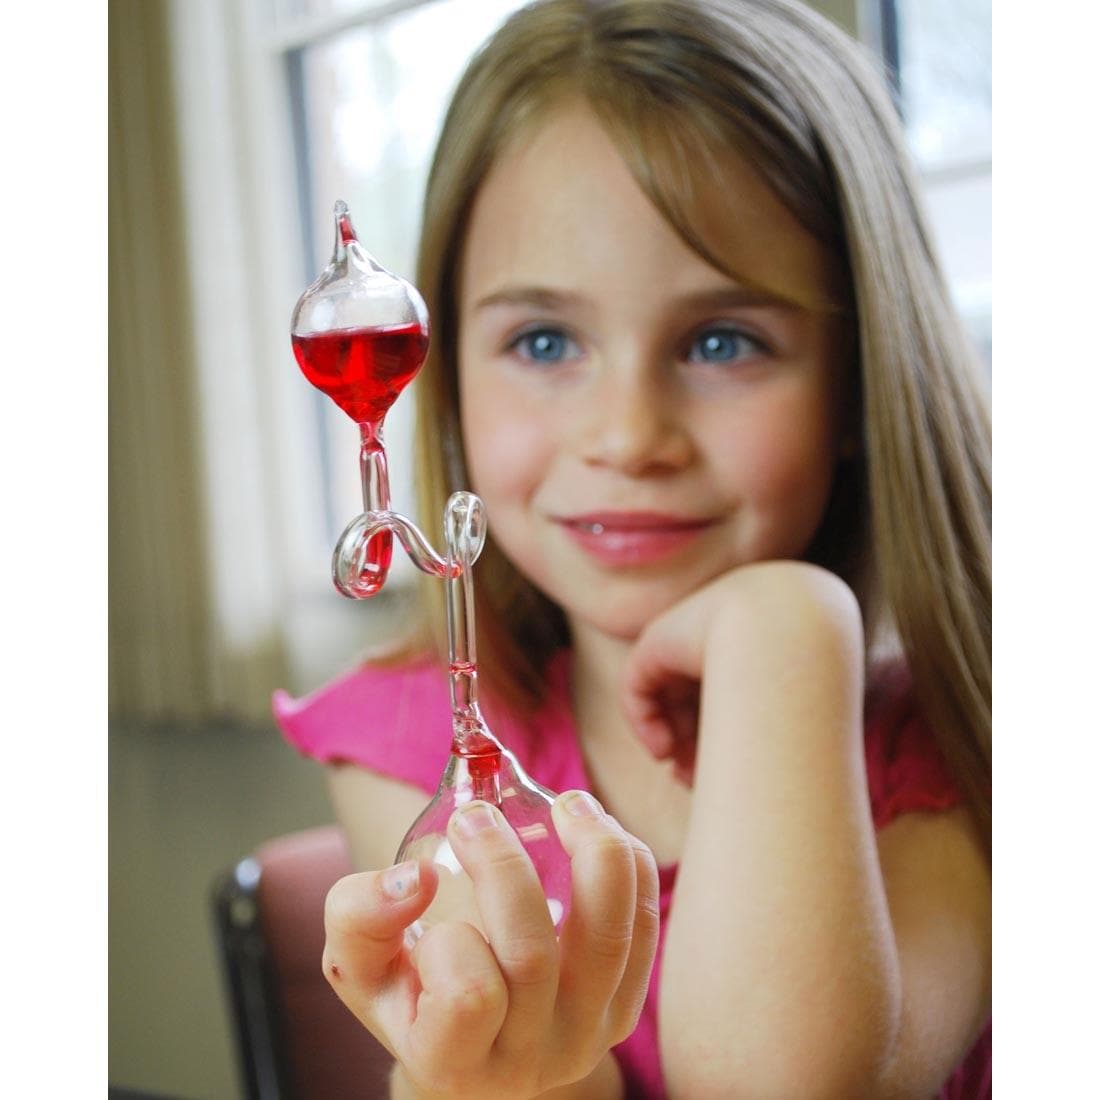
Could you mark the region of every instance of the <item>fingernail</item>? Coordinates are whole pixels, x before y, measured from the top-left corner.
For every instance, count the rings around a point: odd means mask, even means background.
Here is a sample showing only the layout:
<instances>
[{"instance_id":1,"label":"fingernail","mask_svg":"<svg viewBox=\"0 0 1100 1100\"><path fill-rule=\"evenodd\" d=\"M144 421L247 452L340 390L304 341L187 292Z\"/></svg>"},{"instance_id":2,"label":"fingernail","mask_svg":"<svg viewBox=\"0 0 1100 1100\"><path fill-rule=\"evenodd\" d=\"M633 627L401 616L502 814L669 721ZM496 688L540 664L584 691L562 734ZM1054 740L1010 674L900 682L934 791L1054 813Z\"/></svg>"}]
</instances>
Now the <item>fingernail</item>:
<instances>
[{"instance_id":1,"label":"fingernail","mask_svg":"<svg viewBox=\"0 0 1100 1100\"><path fill-rule=\"evenodd\" d=\"M388 869L383 875L381 880L384 893L391 899L396 901L403 900L416 894L419 888L419 865L417 861L408 861Z\"/></svg>"},{"instance_id":2,"label":"fingernail","mask_svg":"<svg viewBox=\"0 0 1100 1100\"><path fill-rule=\"evenodd\" d=\"M456 828L463 837L472 838L491 828L495 828L497 824L495 812L491 806L482 802L474 802L460 809L456 815L455 822Z\"/></svg>"},{"instance_id":3,"label":"fingernail","mask_svg":"<svg viewBox=\"0 0 1100 1100\"><path fill-rule=\"evenodd\" d=\"M569 796L565 803L565 809L572 815L582 817L591 817L602 816L604 811L596 799L586 792L579 791Z\"/></svg>"}]
</instances>

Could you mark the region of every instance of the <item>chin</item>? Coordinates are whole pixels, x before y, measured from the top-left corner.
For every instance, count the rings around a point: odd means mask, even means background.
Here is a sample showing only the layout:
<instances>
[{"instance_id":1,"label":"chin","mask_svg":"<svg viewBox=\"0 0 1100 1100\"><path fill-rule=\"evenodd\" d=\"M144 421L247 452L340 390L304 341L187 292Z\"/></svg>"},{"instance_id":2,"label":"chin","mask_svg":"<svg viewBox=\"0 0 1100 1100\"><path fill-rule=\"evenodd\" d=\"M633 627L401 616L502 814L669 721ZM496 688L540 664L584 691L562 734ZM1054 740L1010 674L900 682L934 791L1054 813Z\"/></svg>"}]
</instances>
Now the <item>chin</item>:
<instances>
[{"instance_id":1,"label":"chin","mask_svg":"<svg viewBox=\"0 0 1100 1100\"><path fill-rule=\"evenodd\" d=\"M588 601L571 601L561 604L570 623L580 624L605 636L625 642L634 642L652 620L688 595L690 590L671 592L632 593L629 597L617 600L609 592L602 597L597 596Z\"/></svg>"},{"instance_id":2,"label":"chin","mask_svg":"<svg viewBox=\"0 0 1100 1100\"><path fill-rule=\"evenodd\" d=\"M602 618L594 619L589 616L571 616L571 622L583 622L585 626L609 638L626 643L633 643L640 635L653 616L649 616L643 621L634 618L608 619Z\"/></svg>"}]
</instances>

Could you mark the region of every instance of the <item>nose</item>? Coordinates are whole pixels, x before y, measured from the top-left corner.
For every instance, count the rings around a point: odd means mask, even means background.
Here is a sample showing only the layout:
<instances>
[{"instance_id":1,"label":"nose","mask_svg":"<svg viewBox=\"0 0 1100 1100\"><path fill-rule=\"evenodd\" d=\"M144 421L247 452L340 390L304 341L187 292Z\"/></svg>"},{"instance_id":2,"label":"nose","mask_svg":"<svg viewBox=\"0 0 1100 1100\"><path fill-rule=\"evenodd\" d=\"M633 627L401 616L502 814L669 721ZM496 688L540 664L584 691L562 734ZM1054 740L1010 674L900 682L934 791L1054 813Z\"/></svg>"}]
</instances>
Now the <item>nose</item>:
<instances>
[{"instance_id":1,"label":"nose","mask_svg":"<svg viewBox=\"0 0 1100 1100\"><path fill-rule=\"evenodd\" d=\"M631 477L659 475L680 470L690 463L694 450L689 425L685 422L677 396L660 369L640 369L636 364L626 363L607 367L601 371L596 385L588 392L579 414L579 446L582 459L590 466L607 468Z\"/></svg>"}]
</instances>

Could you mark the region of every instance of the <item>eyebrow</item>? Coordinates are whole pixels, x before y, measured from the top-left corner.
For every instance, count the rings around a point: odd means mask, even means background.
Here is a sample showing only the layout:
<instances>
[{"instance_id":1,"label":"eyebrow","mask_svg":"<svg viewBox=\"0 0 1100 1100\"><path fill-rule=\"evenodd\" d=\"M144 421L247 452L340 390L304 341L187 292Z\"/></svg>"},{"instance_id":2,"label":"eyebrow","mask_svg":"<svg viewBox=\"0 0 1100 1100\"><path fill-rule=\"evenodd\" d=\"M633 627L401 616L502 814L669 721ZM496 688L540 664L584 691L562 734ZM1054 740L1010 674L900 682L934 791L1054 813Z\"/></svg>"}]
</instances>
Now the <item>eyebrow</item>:
<instances>
[{"instance_id":1,"label":"eyebrow","mask_svg":"<svg viewBox=\"0 0 1100 1100\"><path fill-rule=\"evenodd\" d=\"M749 286L729 286L702 291L684 296L680 301L686 306L705 308L718 308L756 307L788 310L805 308L803 304L794 297L786 296Z\"/></svg>"},{"instance_id":2,"label":"eyebrow","mask_svg":"<svg viewBox=\"0 0 1100 1100\"><path fill-rule=\"evenodd\" d=\"M756 307L788 310L808 308L805 304L795 299L756 288L732 285L691 293L675 300L677 305L691 308L710 309ZM557 311L581 308L587 300L581 295L547 287L525 286L504 287L479 298L474 304L474 311L500 306L527 306L542 310Z\"/></svg>"},{"instance_id":3,"label":"eyebrow","mask_svg":"<svg viewBox=\"0 0 1100 1100\"><path fill-rule=\"evenodd\" d=\"M525 305L540 309L557 310L577 307L583 304L584 299L581 295L539 286L503 287L479 299L474 304L474 309L479 310L496 306Z\"/></svg>"}]
</instances>

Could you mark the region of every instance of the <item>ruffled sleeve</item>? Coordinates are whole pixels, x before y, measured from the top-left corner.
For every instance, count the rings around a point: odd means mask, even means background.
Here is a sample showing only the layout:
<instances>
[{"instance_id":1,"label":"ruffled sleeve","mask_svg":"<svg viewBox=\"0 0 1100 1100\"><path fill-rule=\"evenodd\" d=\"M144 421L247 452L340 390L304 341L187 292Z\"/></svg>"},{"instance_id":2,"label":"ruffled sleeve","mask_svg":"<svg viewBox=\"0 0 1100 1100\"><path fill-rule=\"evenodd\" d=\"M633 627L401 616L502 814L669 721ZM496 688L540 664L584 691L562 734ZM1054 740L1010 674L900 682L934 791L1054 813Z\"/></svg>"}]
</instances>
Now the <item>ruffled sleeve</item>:
<instances>
[{"instance_id":1,"label":"ruffled sleeve","mask_svg":"<svg viewBox=\"0 0 1100 1100\"><path fill-rule=\"evenodd\" d=\"M875 827L880 830L901 814L911 812L942 812L960 804L962 797L948 770L931 731L917 709L910 677L904 665L897 663L878 670L868 696L865 718L865 751L870 798Z\"/></svg>"},{"instance_id":2,"label":"ruffled sleeve","mask_svg":"<svg viewBox=\"0 0 1100 1100\"><path fill-rule=\"evenodd\" d=\"M273 697L273 716L288 742L304 755L325 763L350 762L415 785L429 793L434 792L449 754L451 719L447 680L438 665L427 660L394 667L362 666L298 700L279 690Z\"/></svg>"}]
</instances>

